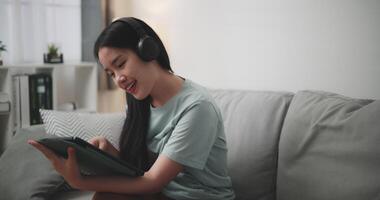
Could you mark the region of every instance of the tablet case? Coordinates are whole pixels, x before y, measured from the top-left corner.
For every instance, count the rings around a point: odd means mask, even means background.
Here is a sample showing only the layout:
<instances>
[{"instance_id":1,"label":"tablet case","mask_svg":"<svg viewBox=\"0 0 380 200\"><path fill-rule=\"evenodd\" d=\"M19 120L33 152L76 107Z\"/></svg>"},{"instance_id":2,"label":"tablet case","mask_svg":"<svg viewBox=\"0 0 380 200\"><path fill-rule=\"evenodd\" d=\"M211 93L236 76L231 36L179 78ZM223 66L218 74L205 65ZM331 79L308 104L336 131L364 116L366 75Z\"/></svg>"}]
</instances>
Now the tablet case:
<instances>
[{"instance_id":1,"label":"tablet case","mask_svg":"<svg viewBox=\"0 0 380 200\"><path fill-rule=\"evenodd\" d=\"M103 151L97 148L85 141L80 138L76 137L59 137L55 138L44 138L37 141L50 149L60 156L64 158L68 158L67 152L67 148L71 147L75 148L77 160L80 170L83 175L123 175L133 177L142 176L144 173L144 171L133 166L126 162Z\"/></svg>"}]
</instances>

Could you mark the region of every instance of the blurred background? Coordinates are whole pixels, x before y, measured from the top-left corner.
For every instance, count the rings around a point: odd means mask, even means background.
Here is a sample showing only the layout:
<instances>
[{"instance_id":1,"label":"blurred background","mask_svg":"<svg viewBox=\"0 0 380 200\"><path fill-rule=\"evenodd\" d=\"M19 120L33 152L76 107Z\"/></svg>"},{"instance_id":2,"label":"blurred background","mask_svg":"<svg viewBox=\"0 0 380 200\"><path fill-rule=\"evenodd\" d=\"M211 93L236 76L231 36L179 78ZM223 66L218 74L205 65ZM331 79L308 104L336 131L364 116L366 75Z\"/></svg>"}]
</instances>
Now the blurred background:
<instances>
[{"instance_id":1,"label":"blurred background","mask_svg":"<svg viewBox=\"0 0 380 200\"><path fill-rule=\"evenodd\" d=\"M65 57L65 61L95 61L92 54L93 43L101 30L115 18L125 16L132 16L143 19L158 33L168 50L175 73L210 88L264 90L298 91L308 89L329 91L357 98L380 98L380 0L236 0L232 1L224 0L105 0L0 0L0 40L7 45L7 51L2 54L4 63L32 63L41 62L41 56L46 50L46 43L53 42L58 44ZM98 80L98 112L120 111L124 109L125 99L123 92L113 86L99 67Z\"/></svg>"}]
</instances>

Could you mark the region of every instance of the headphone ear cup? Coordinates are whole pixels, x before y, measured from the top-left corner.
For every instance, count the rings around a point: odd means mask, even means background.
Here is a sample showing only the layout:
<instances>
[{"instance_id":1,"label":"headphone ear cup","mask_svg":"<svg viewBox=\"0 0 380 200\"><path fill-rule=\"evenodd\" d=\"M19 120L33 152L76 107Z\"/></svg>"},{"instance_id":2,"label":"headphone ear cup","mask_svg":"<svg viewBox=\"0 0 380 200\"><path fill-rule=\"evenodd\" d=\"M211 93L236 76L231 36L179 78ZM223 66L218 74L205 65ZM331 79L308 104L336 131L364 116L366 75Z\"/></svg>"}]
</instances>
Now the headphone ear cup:
<instances>
[{"instance_id":1,"label":"headphone ear cup","mask_svg":"<svg viewBox=\"0 0 380 200\"><path fill-rule=\"evenodd\" d=\"M160 53L160 49L156 41L151 37L147 35L146 35L138 41L138 49L140 57L145 61L151 61L157 59Z\"/></svg>"}]
</instances>

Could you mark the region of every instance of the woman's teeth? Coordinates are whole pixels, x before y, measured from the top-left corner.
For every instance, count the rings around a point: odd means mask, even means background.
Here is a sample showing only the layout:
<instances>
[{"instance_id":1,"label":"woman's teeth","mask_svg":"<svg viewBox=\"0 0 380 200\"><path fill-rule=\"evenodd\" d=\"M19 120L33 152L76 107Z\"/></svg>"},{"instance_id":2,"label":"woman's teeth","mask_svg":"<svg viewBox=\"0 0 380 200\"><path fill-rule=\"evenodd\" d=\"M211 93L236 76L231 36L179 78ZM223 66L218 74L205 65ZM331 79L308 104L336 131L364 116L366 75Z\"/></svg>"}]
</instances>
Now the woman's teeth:
<instances>
[{"instance_id":1,"label":"woman's teeth","mask_svg":"<svg viewBox=\"0 0 380 200\"><path fill-rule=\"evenodd\" d=\"M134 81L127 86L127 90L129 90L135 85L136 81Z\"/></svg>"}]
</instances>

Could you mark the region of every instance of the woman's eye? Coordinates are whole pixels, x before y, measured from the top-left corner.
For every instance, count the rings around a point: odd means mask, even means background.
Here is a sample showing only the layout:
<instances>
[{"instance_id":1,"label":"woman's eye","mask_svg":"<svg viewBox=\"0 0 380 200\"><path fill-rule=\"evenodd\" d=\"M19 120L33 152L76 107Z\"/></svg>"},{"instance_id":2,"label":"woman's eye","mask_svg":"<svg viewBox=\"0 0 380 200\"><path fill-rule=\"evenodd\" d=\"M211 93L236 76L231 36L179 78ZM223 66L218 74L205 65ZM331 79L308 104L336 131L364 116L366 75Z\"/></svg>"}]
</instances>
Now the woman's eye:
<instances>
[{"instance_id":1,"label":"woman's eye","mask_svg":"<svg viewBox=\"0 0 380 200\"><path fill-rule=\"evenodd\" d=\"M120 68L122 68L124 66L125 62L126 61L124 61L117 66Z\"/></svg>"}]
</instances>

